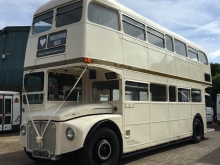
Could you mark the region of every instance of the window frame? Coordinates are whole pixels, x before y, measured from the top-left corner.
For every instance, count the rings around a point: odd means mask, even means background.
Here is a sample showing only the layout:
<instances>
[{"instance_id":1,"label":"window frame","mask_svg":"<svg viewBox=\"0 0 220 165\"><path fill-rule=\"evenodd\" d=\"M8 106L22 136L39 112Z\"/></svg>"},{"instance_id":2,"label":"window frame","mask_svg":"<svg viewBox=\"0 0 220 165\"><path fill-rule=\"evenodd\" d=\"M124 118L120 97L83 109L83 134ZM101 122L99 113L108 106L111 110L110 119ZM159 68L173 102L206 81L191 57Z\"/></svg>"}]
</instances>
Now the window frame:
<instances>
[{"instance_id":1,"label":"window frame","mask_svg":"<svg viewBox=\"0 0 220 165\"><path fill-rule=\"evenodd\" d=\"M52 29L54 22L54 14L55 14L54 10L53 10L43 13L40 14L35 17L35 15L32 22L32 25L31 32L32 30L31 34L33 35L37 35L48 31ZM52 21L50 29L47 30L39 33L34 34L35 23L43 21L48 19L51 18L52 18ZM52 15L44 18L45 19L41 19L40 21L35 21L35 19L47 14L50 14L48 13L52 13Z\"/></svg>"},{"instance_id":2,"label":"window frame","mask_svg":"<svg viewBox=\"0 0 220 165\"><path fill-rule=\"evenodd\" d=\"M55 13L55 19L54 23L56 28L59 28L70 25L77 23L78 23L82 20L83 16L83 9L84 5L83 1L79 0L80 1L77 1L70 3L66 5L64 5L55 9L57 10L53 13ZM72 11L82 8L82 13L80 21L73 23L65 25L59 26L57 26L57 22L58 16L59 15ZM73 4L77 3L81 2L82 2L82 6L73 8L73 9L66 10L62 12L58 13L58 9L60 9Z\"/></svg>"},{"instance_id":3,"label":"window frame","mask_svg":"<svg viewBox=\"0 0 220 165\"><path fill-rule=\"evenodd\" d=\"M199 55L199 51L196 49L190 46L187 46L187 50L188 58L192 61L200 63L198 62L200 62ZM196 54L196 53L191 50L197 51L197 57L197 61L194 61L194 60L190 58L189 52L194 53L192 54Z\"/></svg>"},{"instance_id":4,"label":"window frame","mask_svg":"<svg viewBox=\"0 0 220 165\"><path fill-rule=\"evenodd\" d=\"M191 89L190 88L178 87L177 90L177 98L178 96L177 101L179 103L192 103L191 98ZM189 99L188 100L190 101L184 102L180 102L179 99L179 95L178 97L179 93L178 94L179 90L180 89L189 90Z\"/></svg>"},{"instance_id":5,"label":"window frame","mask_svg":"<svg viewBox=\"0 0 220 165\"><path fill-rule=\"evenodd\" d=\"M64 100L50 100L49 97L49 78L52 78L48 76L50 76L50 73L53 73L53 71L48 71L47 73L46 80L47 78L46 83L47 92L46 90L47 96L46 101L49 102L54 102L52 103L57 102L63 102L66 98L64 93ZM83 79L81 78L78 83L77 86L80 82L81 80L81 87L80 85L81 89L81 98L83 98ZM75 76L75 77L79 76L79 75L64 73L58 73L61 74L71 76ZM68 100L67 98L66 102L76 102L78 101ZM70 87L70 91L73 87L73 86L68 86ZM73 85L76 83L72 84Z\"/></svg>"},{"instance_id":6,"label":"window frame","mask_svg":"<svg viewBox=\"0 0 220 165\"><path fill-rule=\"evenodd\" d=\"M164 39L165 37L165 49L169 51L173 53L175 52L175 49L173 37L172 38L169 34L168 36L165 32ZM171 51L168 49L167 48L167 44L166 40L167 42L166 37L169 37L171 39L172 45L172 51Z\"/></svg>"},{"instance_id":7,"label":"window frame","mask_svg":"<svg viewBox=\"0 0 220 165\"><path fill-rule=\"evenodd\" d=\"M175 52L176 54L182 57L188 58L187 44L184 42L175 38L174 37L174 42ZM182 55L178 53L177 52L175 41L182 43L185 47L186 56Z\"/></svg>"},{"instance_id":8,"label":"window frame","mask_svg":"<svg viewBox=\"0 0 220 165\"><path fill-rule=\"evenodd\" d=\"M176 103L178 99L177 98L177 87L174 85L168 85L168 91L167 89L168 93L167 91L168 95L168 101L171 103ZM175 89L175 101L170 101L170 87L174 87Z\"/></svg>"},{"instance_id":9,"label":"window frame","mask_svg":"<svg viewBox=\"0 0 220 165\"><path fill-rule=\"evenodd\" d=\"M118 79L114 79L110 80L106 80L92 81L90 84L91 89L90 92L90 100L93 102L100 102L104 103L109 102L116 102L121 101L121 96L122 98L121 91L120 80ZM93 84L96 83L101 82L99 83L106 82L111 82L109 81L116 82L117 81L119 86L118 87L119 92L119 96L118 100L113 100L113 97L112 100L104 101L95 101L93 97ZM114 88L112 91L112 98L113 96L113 92Z\"/></svg>"},{"instance_id":10,"label":"window frame","mask_svg":"<svg viewBox=\"0 0 220 165\"><path fill-rule=\"evenodd\" d=\"M204 52L199 50L198 53L199 59L199 63L206 65L209 65L209 63L206 53L204 53ZM203 54L206 60L206 63L201 62L200 55L200 53Z\"/></svg>"},{"instance_id":11,"label":"window frame","mask_svg":"<svg viewBox=\"0 0 220 165\"><path fill-rule=\"evenodd\" d=\"M146 30L147 42L151 44L160 48L166 49L166 43L165 38L165 34L157 30L156 30L153 28L149 26L146 26ZM161 39L163 39L163 47L158 46L150 42L149 41L148 33L150 33L150 34L155 36ZM162 37L157 34L152 32L153 30L154 31L163 35L163 37ZM152 31L148 31L148 28L152 30Z\"/></svg>"},{"instance_id":12,"label":"window frame","mask_svg":"<svg viewBox=\"0 0 220 165\"><path fill-rule=\"evenodd\" d=\"M168 99L168 93L167 84L161 84L152 82L150 83L149 84L149 98L150 102L154 102L161 103L170 102L168 101L169 97ZM152 100L151 96L152 98L151 94L152 96L151 89L151 85L153 85L164 86L166 91L166 96L165 94L166 100L167 101L152 101Z\"/></svg>"},{"instance_id":13,"label":"window frame","mask_svg":"<svg viewBox=\"0 0 220 165\"><path fill-rule=\"evenodd\" d=\"M201 89L199 89L191 88L190 93L191 91L191 102L194 103L202 103L202 93ZM200 91L200 102L193 101L192 93L193 89L195 91Z\"/></svg>"},{"instance_id":14,"label":"window frame","mask_svg":"<svg viewBox=\"0 0 220 165\"><path fill-rule=\"evenodd\" d=\"M121 22L122 19L120 14L118 10L115 9L110 7L111 6L106 6L102 4L95 2L92 1L88 4L87 9L87 14L86 18L90 23L100 26L104 28L106 28L119 32L122 30L122 26L121 24L122 20ZM110 27L99 24L96 23L89 20L88 16L88 12L89 4L92 3L93 3L104 8L108 9L117 13L118 17L118 23L119 29L118 30L111 28Z\"/></svg>"},{"instance_id":15,"label":"window frame","mask_svg":"<svg viewBox=\"0 0 220 165\"><path fill-rule=\"evenodd\" d=\"M150 98L149 100L150 97L149 92L149 84L150 83L146 82L139 81L131 80L128 79L124 81L125 87L124 85L124 90L123 94L124 96L124 100L127 102L139 102L137 103L142 102L149 102ZM137 100L126 100L126 82L130 82L143 84L147 85L147 100L143 101Z\"/></svg>"},{"instance_id":16,"label":"window frame","mask_svg":"<svg viewBox=\"0 0 220 165\"><path fill-rule=\"evenodd\" d=\"M127 15L123 13L121 15L121 20L123 28L122 27L124 34L129 35L129 36L142 41L147 41L146 31L146 27L145 23L140 23L142 22L138 21L130 16ZM124 29L123 22L127 22L126 23L131 25L141 30L143 30L144 34L144 40L141 39L133 36L129 34L125 33ZM128 21L123 18L124 16L127 17L127 18L132 20L138 23L143 25L145 27L143 28L142 28L138 26L133 23Z\"/></svg>"}]
</instances>

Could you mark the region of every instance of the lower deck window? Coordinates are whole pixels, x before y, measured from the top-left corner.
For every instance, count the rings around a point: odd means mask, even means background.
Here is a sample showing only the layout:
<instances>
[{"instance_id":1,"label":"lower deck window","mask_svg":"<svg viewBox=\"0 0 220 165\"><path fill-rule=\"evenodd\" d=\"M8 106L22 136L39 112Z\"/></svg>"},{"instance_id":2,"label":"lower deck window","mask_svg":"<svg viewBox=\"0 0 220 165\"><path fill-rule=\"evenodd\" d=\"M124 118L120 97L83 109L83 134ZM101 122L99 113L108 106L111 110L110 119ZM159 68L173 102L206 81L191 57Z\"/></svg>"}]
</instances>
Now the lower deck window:
<instances>
[{"instance_id":1,"label":"lower deck window","mask_svg":"<svg viewBox=\"0 0 220 165\"><path fill-rule=\"evenodd\" d=\"M151 101L154 101L163 102L167 101L167 96L166 87L165 85L151 84L150 87L150 91Z\"/></svg>"},{"instance_id":2,"label":"lower deck window","mask_svg":"<svg viewBox=\"0 0 220 165\"><path fill-rule=\"evenodd\" d=\"M116 80L112 81L108 81L94 82L92 85L92 97L93 101L115 101L119 100L119 82Z\"/></svg>"},{"instance_id":3,"label":"lower deck window","mask_svg":"<svg viewBox=\"0 0 220 165\"><path fill-rule=\"evenodd\" d=\"M192 89L191 92L192 102L201 102L201 91L196 89Z\"/></svg>"},{"instance_id":4,"label":"lower deck window","mask_svg":"<svg viewBox=\"0 0 220 165\"><path fill-rule=\"evenodd\" d=\"M188 89L179 88L178 91L178 101L181 102L190 102L190 90Z\"/></svg>"},{"instance_id":5,"label":"lower deck window","mask_svg":"<svg viewBox=\"0 0 220 165\"><path fill-rule=\"evenodd\" d=\"M127 101L147 101L148 99L148 84L136 82L126 81L125 93L125 97Z\"/></svg>"},{"instance_id":6,"label":"lower deck window","mask_svg":"<svg viewBox=\"0 0 220 165\"><path fill-rule=\"evenodd\" d=\"M176 87L172 86L169 86L169 101L172 102L176 102Z\"/></svg>"}]
</instances>

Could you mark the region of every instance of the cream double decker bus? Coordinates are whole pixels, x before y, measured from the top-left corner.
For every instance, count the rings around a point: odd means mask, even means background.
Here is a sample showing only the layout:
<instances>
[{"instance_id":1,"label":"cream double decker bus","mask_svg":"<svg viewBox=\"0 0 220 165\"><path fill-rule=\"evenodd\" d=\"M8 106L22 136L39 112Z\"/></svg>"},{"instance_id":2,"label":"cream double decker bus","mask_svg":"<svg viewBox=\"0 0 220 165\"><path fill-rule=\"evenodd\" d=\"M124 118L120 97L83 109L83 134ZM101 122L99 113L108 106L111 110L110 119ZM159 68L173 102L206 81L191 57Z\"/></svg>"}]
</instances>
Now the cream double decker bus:
<instances>
[{"instance_id":1,"label":"cream double decker bus","mask_svg":"<svg viewBox=\"0 0 220 165\"><path fill-rule=\"evenodd\" d=\"M52 0L39 8L35 13L27 47L24 70L24 83L22 119L20 140L28 157L35 161L46 159L53 160L59 160L63 154L78 153L82 165L114 165L122 158L134 154L143 152L187 140L192 140L197 143L201 141L207 131L206 124L205 97L205 88L211 87L211 76L209 62L204 50L197 45L187 40L125 7L114 0Z\"/></svg>"}]
</instances>

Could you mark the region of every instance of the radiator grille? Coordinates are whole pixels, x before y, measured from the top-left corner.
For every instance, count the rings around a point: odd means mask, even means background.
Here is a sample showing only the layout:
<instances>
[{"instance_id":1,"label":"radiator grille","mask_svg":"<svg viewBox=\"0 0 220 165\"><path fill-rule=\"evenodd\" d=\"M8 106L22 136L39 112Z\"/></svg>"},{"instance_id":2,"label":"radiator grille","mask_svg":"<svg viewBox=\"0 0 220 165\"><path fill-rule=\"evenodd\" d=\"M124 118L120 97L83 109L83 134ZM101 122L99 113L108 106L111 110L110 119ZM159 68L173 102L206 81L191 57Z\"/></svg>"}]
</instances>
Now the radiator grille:
<instances>
[{"instance_id":1,"label":"radiator grille","mask_svg":"<svg viewBox=\"0 0 220 165\"><path fill-rule=\"evenodd\" d=\"M52 154L55 154L56 135L56 127L55 123L51 123L49 124L47 129L44 135L43 140L43 145L41 148L36 142L36 140L37 134L32 123L29 123L28 126L28 147L30 151L36 150L49 151L51 155ZM47 122L35 122L36 127L41 136L46 126Z\"/></svg>"}]
</instances>

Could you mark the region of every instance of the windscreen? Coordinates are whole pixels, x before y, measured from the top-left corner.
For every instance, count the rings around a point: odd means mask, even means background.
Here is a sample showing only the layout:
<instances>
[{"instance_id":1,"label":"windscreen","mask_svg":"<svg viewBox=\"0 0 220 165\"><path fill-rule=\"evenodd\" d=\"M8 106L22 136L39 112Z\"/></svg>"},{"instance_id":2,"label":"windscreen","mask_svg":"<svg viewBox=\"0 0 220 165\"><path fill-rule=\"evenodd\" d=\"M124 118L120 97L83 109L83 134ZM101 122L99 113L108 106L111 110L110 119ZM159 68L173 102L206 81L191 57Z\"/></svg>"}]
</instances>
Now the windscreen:
<instances>
[{"instance_id":1,"label":"windscreen","mask_svg":"<svg viewBox=\"0 0 220 165\"><path fill-rule=\"evenodd\" d=\"M38 72L40 73L35 73L27 74L25 75L24 84L25 91L27 92L27 96L29 104L42 104L43 102L43 98L44 82L44 72ZM24 104L27 104L26 96L24 94L23 99Z\"/></svg>"},{"instance_id":2,"label":"windscreen","mask_svg":"<svg viewBox=\"0 0 220 165\"><path fill-rule=\"evenodd\" d=\"M79 76L72 75L68 74L57 73L51 72L48 77L48 100L51 101L62 101L66 99L66 98L77 81L79 77ZM81 101L82 99L81 92L82 94L82 81L80 80L73 91L72 91L70 95L67 99L67 101Z\"/></svg>"}]
</instances>

